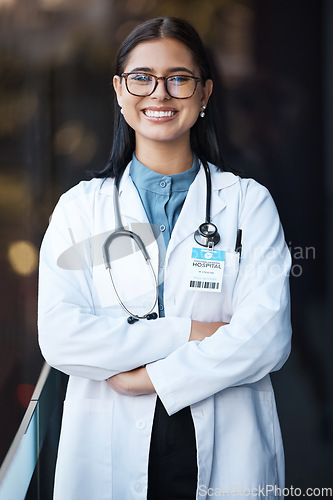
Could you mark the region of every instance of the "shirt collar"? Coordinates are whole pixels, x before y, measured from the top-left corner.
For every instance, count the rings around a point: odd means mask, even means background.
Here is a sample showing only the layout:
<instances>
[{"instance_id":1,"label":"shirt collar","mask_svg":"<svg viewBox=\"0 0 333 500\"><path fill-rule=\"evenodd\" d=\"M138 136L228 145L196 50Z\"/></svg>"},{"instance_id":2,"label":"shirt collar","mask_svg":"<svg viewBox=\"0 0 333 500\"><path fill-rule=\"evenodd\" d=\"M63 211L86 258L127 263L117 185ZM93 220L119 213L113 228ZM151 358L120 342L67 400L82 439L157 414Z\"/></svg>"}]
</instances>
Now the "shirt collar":
<instances>
[{"instance_id":1,"label":"shirt collar","mask_svg":"<svg viewBox=\"0 0 333 500\"><path fill-rule=\"evenodd\" d=\"M161 174L145 166L136 158L135 154L133 154L132 162L130 168L129 174L137 187L143 189L160 194L165 195L168 190L173 192L180 191L187 191L194 180L199 170L199 162L196 156L194 156L192 167L188 170L179 174L167 175ZM170 189L165 190L166 187Z\"/></svg>"},{"instance_id":2,"label":"shirt collar","mask_svg":"<svg viewBox=\"0 0 333 500\"><path fill-rule=\"evenodd\" d=\"M230 172L218 172L215 166L209 163L211 173L212 181L212 190L217 191L222 190L229 187L234 184L239 182L239 177ZM136 190L134 186L131 178L129 174L131 163L131 161L125 169L120 181L119 190L119 194L125 189L127 189L129 184L132 184L135 193ZM100 190L101 194L113 196L113 190L114 178L109 177L102 180ZM201 170L204 177L203 167L199 163L199 175ZM205 180L203 176L201 180Z\"/></svg>"}]
</instances>

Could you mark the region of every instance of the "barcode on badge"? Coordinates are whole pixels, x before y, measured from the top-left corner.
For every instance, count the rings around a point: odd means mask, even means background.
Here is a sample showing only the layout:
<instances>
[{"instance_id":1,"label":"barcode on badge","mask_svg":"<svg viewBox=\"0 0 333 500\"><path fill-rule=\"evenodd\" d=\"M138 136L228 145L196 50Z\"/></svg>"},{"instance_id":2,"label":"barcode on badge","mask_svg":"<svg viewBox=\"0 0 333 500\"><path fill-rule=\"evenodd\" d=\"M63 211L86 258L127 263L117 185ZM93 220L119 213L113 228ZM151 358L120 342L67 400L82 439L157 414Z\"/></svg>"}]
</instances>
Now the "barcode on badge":
<instances>
[{"instance_id":1,"label":"barcode on badge","mask_svg":"<svg viewBox=\"0 0 333 500\"><path fill-rule=\"evenodd\" d=\"M219 286L219 283L215 282L196 281L192 280L190 282L190 288L197 288L210 289L214 289L218 290Z\"/></svg>"}]
</instances>

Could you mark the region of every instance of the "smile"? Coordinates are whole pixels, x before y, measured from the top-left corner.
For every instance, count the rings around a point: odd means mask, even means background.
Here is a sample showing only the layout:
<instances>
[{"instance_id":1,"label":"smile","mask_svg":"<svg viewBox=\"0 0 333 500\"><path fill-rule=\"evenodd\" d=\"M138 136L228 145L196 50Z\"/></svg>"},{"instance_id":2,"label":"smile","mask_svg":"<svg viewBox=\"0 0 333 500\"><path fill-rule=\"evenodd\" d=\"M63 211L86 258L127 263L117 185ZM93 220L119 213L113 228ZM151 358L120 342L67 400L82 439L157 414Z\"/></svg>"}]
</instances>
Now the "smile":
<instances>
[{"instance_id":1,"label":"smile","mask_svg":"<svg viewBox=\"0 0 333 500\"><path fill-rule=\"evenodd\" d=\"M155 111L148 109L144 109L143 111L146 117L158 118L171 117L175 115L176 113L176 111L170 111L172 110L164 111L159 111L153 110Z\"/></svg>"}]
</instances>

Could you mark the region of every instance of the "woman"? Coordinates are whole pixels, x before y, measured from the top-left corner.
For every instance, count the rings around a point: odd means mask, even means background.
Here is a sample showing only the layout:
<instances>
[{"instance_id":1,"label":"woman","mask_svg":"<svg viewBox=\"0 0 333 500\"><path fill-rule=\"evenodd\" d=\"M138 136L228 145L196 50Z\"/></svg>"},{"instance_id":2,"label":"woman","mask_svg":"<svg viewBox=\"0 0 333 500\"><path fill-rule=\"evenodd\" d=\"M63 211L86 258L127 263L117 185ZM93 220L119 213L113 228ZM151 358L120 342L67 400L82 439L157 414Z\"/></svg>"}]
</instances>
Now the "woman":
<instances>
[{"instance_id":1,"label":"woman","mask_svg":"<svg viewBox=\"0 0 333 500\"><path fill-rule=\"evenodd\" d=\"M252 180L242 179L223 169L211 115L213 86L206 55L197 32L185 21L174 18L156 18L137 27L125 41L119 53L113 82L118 105L113 149L106 169L89 182L83 182L62 196L54 212L41 249L39 305L39 338L42 351L49 364L70 375L64 411L56 474L54 498L61 500L133 499L138 498L180 500L225 496L278 498L284 485L283 447L269 373L282 367L290 351L290 330L288 277L290 259L276 209L267 190ZM147 249L152 267L146 265L133 236L124 238L118 228L138 233ZM154 284L154 273L158 280L158 289ZM211 228L213 234L201 234Z\"/></svg>"}]
</instances>

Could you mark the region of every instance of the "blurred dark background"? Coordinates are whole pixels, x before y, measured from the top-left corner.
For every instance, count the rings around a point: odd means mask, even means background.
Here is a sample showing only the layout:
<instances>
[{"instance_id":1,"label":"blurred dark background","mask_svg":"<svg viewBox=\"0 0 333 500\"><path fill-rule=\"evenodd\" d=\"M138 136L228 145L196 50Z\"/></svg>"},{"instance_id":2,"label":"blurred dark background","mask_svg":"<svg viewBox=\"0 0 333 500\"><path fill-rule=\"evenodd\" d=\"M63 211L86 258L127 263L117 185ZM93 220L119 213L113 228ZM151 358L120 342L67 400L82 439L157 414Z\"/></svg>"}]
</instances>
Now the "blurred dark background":
<instances>
[{"instance_id":1,"label":"blurred dark background","mask_svg":"<svg viewBox=\"0 0 333 500\"><path fill-rule=\"evenodd\" d=\"M215 75L215 94L218 106L220 136L226 162L245 176L254 178L269 188L277 204L293 259L291 278L293 331L293 351L286 365L273 378L286 452L286 485L302 488L333 487L332 331L332 284L333 202L333 1L326 0L0 0L0 219L1 225L0 270L0 459L1 463L20 423L39 375L43 362L37 343L36 318L38 249L50 215L59 195L82 179L89 178L86 171L102 169L107 160L112 134L112 63L119 44L137 23L151 17L172 15L186 18L195 25L209 50Z\"/></svg>"}]
</instances>

